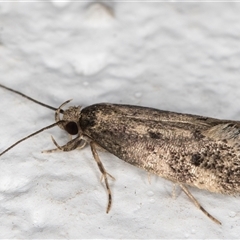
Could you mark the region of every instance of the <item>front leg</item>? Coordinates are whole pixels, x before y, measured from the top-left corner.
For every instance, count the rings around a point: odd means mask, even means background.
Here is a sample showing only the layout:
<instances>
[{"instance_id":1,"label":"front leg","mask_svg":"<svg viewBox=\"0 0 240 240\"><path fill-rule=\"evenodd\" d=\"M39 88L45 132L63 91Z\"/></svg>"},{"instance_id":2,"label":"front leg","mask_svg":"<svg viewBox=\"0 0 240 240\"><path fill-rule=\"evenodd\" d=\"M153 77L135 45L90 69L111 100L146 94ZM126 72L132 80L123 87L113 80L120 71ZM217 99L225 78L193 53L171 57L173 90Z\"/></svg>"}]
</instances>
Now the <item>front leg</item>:
<instances>
[{"instance_id":1,"label":"front leg","mask_svg":"<svg viewBox=\"0 0 240 240\"><path fill-rule=\"evenodd\" d=\"M66 144L62 146L59 146L58 144L52 136L51 137L54 144L57 148L48 150L41 151L45 153L50 153L55 152L60 150L61 151L71 151L76 149L80 149L84 148L87 142L81 138L79 137L76 138L71 140Z\"/></svg>"}]
</instances>

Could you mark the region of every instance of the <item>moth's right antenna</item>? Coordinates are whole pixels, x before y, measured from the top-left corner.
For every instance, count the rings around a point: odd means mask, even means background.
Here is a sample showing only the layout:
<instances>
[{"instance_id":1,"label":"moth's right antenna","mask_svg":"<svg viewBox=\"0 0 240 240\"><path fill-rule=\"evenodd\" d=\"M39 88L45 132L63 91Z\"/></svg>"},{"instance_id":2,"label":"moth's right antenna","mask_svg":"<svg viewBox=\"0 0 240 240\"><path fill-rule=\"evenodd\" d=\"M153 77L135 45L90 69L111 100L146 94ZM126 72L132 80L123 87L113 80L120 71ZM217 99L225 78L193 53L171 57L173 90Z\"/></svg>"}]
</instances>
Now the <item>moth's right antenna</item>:
<instances>
[{"instance_id":1,"label":"moth's right antenna","mask_svg":"<svg viewBox=\"0 0 240 240\"><path fill-rule=\"evenodd\" d=\"M61 121L56 122L41 129L23 138L16 142L6 149L1 153L0 152L0 156L1 156L17 145L27 139L32 137L32 136L36 135L41 132L43 132L43 131L51 128L55 126L64 122L64 120L59 120Z\"/></svg>"}]
</instances>

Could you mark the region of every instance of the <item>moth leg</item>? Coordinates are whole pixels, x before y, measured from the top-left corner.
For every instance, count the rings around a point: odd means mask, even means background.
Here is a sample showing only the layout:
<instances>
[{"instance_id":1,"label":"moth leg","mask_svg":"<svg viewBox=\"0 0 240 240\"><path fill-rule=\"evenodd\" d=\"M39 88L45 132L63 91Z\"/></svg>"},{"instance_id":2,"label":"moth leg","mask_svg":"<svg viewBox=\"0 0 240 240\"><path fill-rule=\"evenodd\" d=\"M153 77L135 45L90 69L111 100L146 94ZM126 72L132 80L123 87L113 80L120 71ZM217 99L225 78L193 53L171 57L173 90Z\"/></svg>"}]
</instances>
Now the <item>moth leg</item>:
<instances>
[{"instance_id":1,"label":"moth leg","mask_svg":"<svg viewBox=\"0 0 240 240\"><path fill-rule=\"evenodd\" d=\"M53 148L55 149L51 149L40 151L43 153L49 153L58 152L62 151L58 148Z\"/></svg>"},{"instance_id":2,"label":"moth leg","mask_svg":"<svg viewBox=\"0 0 240 240\"><path fill-rule=\"evenodd\" d=\"M112 177L111 175L107 173L99 157L95 146L97 145L93 142L90 142L90 145L92 153L94 158L97 163L98 167L102 174L102 178L104 179L106 188L108 193L108 204L106 212L108 213L111 207L112 201L112 197L110 188L108 183L108 179L107 176L111 176Z\"/></svg>"},{"instance_id":3,"label":"moth leg","mask_svg":"<svg viewBox=\"0 0 240 240\"><path fill-rule=\"evenodd\" d=\"M57 148L63 151L71 151L77 149L75 148L80 148L80 149L84 147L86 145L86 141L78 137L70 141L66 144L62 146L59 146L58 144L52 136L51 135L52 139L53 142Z\"/></svg>"},{"instance_id":4,"label":"moth leg","mask_svg":"<svg viewBox=\"0 0 240 240\"><path fill-rule=\"evenodd\" d=\"M68 142L66 142L68 143L62 146L59 146L58 144L52 136L51 137L54 144L57 148L43 151L42 152L46 153L50 153L55 152L60 150L61 151L71 151L77 148L79 149L83 148L86 144L86 141L82 140L84 139L78 138L78 137Z\"/></svg>"},{"instance_id":5,"label":"moth leg","mask_svg":"<svg viewBox=\"0 0 240 240\"><path fill-rule=\"evenodd\" d=\"M172 196L173 199L176 199L176 183L173 183Z\"/></svg>"},{"instance_id":6,"label":"moth leg","mask_svg":"<svg viewBox=\"0 0 240 240\"><path fill-rule=\"evenodd\" d=\"M182 189L188 197L192 200L196 207L200 209L203 213L216 223L221 225L221 222L219 221L206 211L199 203L190 192L183 184L179 184Z\"/></svg>"},{"instance_id":7,"label":"moth leg","mask_svg":"<svg viewBox=\"0 0 240 240\"><path fill-rule=\"evenodd\" d=\"M112 175L107 172L106 173L111 179L116 180ZM103 181L104 177L103 173L100 180L101 181Z\"/></svg>"},{"instance_id":8,"label":"moth leg","mask_svg":"<svg viewBox=\"0 0 240 240\"><path fill-rule=\"evenodd\" d=\"M69 141L73 140L72 139L72 135L68 134Z\"/></svg>"},{"instance_id":9,"label":"moth leg","mask_svg":"<svg viewBox=\"0 0 240 240\"><path fill-rule=\"evenodd\" d=\"M96 144L95 143L96 150L98 151L105 152L109 152L107 150Z\"/></svg>"},{"instance_id":10,"label":"moth leg","mask_svg":"<svg viewBox=\"0 0 240 240\"><path fill-rule=\"evenodd\" d=\"M82 146L81 144L78 148L77 146L77 149L81 149L85 147L87 143L87 142L83 140ZM68 134L69 141L73 140L72 135ZM58 149L57 147L56 149Z\"/></svg>"},{"instance_id":11,"label":"moth leg","mask_svg":"<svg viewBox=\"0 0 240 240\"><path fill-rule=\"evenodd\" d=\"M87 143L85 140L82 140L82 144L80 141L81 145L80 145L76 148L79 149L79 150L85 147Z\"/></svg>"},{"instance_id":12,"label":"moth leg","mask_svg":"<svg viewBox=\"0 0 240 240\"><path fill-rule=\"evenodd\" d=\"M148 181L150 185L151 183L151 178L152 174L150 173L148 173Z\"/></svg>"}]
</instances>

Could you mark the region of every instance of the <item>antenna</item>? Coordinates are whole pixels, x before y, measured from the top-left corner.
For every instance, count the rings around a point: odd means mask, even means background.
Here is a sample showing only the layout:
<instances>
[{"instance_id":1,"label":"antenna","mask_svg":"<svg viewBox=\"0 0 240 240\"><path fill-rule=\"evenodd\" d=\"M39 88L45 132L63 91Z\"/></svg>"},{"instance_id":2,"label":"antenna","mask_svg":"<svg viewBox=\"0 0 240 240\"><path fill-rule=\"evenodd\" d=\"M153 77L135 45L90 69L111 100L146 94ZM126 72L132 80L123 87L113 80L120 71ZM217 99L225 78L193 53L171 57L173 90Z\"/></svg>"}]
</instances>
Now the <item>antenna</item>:
<instances>
[{"instance_id":1,"label":"antenna","mask_svg":"<svg viewBox=\"0 0 240 240\"><path fill-rule=\"evenodd\" d=\"M36 135L48 129L55 127L55 126L60 124L60 125L64 122L65 122L64 120L60 120L56 122L41 129L21 139L13 144L2 152L0 153L0 157L1 156L20 143L26 140L31 137ZM65 113L63 112L65 111L59 108L55 108L46 104L40 102L20 92L7 87L1 84L0 83L0 87L4 88L5 89L15 93L36 103L40 105L55 111L57 111L61 113Z\"/></svg>"},{"instance_id":2,"label":"antenna","mask_svg":"<svg viewBox=\"0 0 240 240\"><path fill-rule=\"evenodd\" d=\"M56 122L41 129L21 139L13 144L2 152L0 153L0 157L1 156L17 145L22 142L33 136L38 134L39 133L51 128L55 126L64 122L64 120L59 120L61 121Z\"/></svg>"},{"instance_id":3,"label":"antenna","mask_svg":"<svg viewBox=\"0 0 240 240\"><path fill-rule=\"evenodd\" d=\"M38 101L20 92L7 87L1 84L0 83L0 87L1 87L7 90L15 93L23 97L28 99L29 100L34 102L40 105L55 111L58 109L53 107ZM63 111L61 108L60 113L64 113L64 109Z\"/></svg>"}]
</instances>

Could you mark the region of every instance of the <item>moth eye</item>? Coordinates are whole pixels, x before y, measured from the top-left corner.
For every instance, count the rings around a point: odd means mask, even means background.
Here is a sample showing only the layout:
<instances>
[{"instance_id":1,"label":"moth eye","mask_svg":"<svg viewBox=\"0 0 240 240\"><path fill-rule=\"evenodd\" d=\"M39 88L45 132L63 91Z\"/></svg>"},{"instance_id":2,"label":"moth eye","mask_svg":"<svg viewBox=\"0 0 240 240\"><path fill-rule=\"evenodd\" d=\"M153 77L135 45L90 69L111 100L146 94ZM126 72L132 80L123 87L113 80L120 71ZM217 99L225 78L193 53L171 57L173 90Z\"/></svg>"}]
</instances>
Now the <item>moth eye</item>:
<instances>
[{"instance_id":1,"label":"moth eye","mask_svg":"<svg viewBox=\"0 0 240 240\"><path fill-rule=\"evenodd\" d=\"M70 122L66 124L65 129L68 133L72 135L76 135L78 132L78 127L76 123L74 122Z\"/></svg>"}]
</instances>

